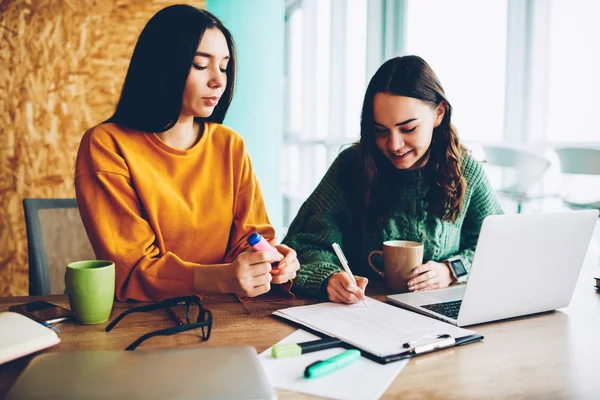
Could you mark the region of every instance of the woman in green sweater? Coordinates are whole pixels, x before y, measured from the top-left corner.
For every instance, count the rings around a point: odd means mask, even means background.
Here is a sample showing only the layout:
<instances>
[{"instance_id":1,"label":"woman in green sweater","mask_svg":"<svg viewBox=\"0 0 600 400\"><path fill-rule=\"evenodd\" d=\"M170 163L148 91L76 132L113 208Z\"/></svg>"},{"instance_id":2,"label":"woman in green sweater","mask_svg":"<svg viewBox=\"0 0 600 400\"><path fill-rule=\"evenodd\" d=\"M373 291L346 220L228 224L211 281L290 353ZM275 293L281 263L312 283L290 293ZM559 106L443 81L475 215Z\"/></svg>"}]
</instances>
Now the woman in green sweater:
<instances>
[{"instance_id":1,"label":"woman in green sweater","mask_svg":"<svg viewBox=\"0 0 600 400\"><path fill-rule=\"evenodd\" d=\"M350 278L343 270L331 246L334 241L341 245L356 275L374 276L366 261L371 250L381 249L383 242L391 239L424 242L424 264L415 268L408 284L411 291L444 288L456 280L447 260L458 257L469 271L483 219L489 215L503 212L479 162L473 159L461 143L451 121L452 108L436 75L424 60L416 56L405 56L392 59L383 64L370 81L363 104L360 141L342 152L334 162L318 186L300 209L283 242L297 251L301 266L295 281L295 290L305 294L326 297L332 302L353 303L363 299L367 278L356 276L357 285L352 284Z\"/></svg>"}]
</instances>

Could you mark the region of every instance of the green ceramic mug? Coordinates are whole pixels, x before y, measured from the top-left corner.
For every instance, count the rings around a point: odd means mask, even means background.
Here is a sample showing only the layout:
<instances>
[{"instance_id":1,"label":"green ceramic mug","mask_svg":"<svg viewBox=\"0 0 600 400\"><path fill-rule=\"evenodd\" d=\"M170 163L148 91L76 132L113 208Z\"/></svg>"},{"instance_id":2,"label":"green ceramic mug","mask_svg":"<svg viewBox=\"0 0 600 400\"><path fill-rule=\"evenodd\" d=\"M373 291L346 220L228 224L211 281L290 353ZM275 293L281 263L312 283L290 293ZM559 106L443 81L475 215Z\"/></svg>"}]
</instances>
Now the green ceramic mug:
<instances>
[{"instance_id":1,"label":"green ceramic mug","mask_svg":"<svg viewBox=\"0 0 600 400\"><path fill-rule=\"evenodd\" d=\"M82 324L97 324L107 321L110 315L114 301L115 279L115 266L113 262L102 260L88 260L70 263L67 266L65 277L65 283L71 309L74 316L77 321Z\"/></svg>"}]
</instances>

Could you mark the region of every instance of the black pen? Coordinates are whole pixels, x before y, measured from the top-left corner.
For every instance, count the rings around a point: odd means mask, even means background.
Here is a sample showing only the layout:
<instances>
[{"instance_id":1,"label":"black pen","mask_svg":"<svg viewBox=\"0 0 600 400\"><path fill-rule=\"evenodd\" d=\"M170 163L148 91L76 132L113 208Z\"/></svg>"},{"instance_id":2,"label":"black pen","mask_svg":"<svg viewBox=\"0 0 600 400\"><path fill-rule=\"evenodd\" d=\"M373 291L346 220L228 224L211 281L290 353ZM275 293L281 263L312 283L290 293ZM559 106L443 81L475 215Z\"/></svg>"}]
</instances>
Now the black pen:
<instances>
[{"instance_id":1,"label":"black pen","mask_svg":"<svg viewBox=\"0 0 600 400\"><path fill-rule=\"evenodd\" d=\"M338 347L342 347L343 342L341 340L333 338L329 338L323 339L298 343L282 343L272 346L271 354L273 358L284 358L322 350Z\"/></svg>"}]
</instances>

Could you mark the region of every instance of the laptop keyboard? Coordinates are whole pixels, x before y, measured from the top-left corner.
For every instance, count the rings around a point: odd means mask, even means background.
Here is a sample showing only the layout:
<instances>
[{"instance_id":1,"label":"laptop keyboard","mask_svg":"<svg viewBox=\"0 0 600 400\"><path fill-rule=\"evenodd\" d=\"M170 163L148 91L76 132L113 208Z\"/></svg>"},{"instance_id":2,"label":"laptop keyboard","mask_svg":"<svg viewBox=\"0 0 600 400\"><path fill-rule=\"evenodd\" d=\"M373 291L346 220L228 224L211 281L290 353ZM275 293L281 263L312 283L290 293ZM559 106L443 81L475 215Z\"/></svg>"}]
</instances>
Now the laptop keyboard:
<instances>
[{"instance_id":1,"label":"laptop keyboard","mask_svg":"<svg viewBox=\"0 0 600 400\"><path fill-rule=\"evenodd\" d=\"M440 303L424 305L420 306L437 313L444 315L453 319L457 319L462 301L461 299L456 301L452 301Z\"/></svg>"}]
</instances>

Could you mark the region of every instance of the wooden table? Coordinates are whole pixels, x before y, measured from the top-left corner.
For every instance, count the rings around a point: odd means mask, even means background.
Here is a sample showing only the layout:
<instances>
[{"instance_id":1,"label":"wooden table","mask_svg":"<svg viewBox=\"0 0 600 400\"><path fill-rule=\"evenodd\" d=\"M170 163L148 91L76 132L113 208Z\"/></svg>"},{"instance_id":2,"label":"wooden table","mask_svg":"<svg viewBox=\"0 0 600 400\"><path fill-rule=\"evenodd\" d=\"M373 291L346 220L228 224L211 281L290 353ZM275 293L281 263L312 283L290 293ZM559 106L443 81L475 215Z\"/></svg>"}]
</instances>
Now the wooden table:
<instances>
[{"instance_id":1,"label":"wooden table","mask_svg":"<svg viewBox=\"0 0 600 400\"><path fill-rule=\"evenodd\" d=\"M555 312L472 327L476 331L485 336L485 341L412 359L388 389L383 398L423 399L445 398L464 399L524 398L549 399L587 399L600 398L600 295L593 287L593 268L584 268L570 306ZM232 296L206 296L203 304L213 312L214 324L210 341L200 343L196 335L188 332L169 337L155 337L143 343L139 348L154 348L180 346L214 346L248 344L254 346L259 353L293 332L295 328L270 316L271 312L279 308L312 303L307 300L273 303L240 303ZM134 314L127 317L109 334L104 331L106 323L89 326L67 323L59 324L61 343L44 351L57 352L84 350L121 350L141 335L152 330L172 326L172 322L163 311L155 311L152 315ZM31 359L33 354L0 366L0 399L4 396ZM6 311L10 305L41 299L68 307L66 296L0 298L0 311ZM285 399L307 398L301 394L278 389L279 397ZM124 310L135 305L130 303L115 303L111 319ZM384 295L367 292L374 297L384 301Z\"/></svg>"}]
</instances>

